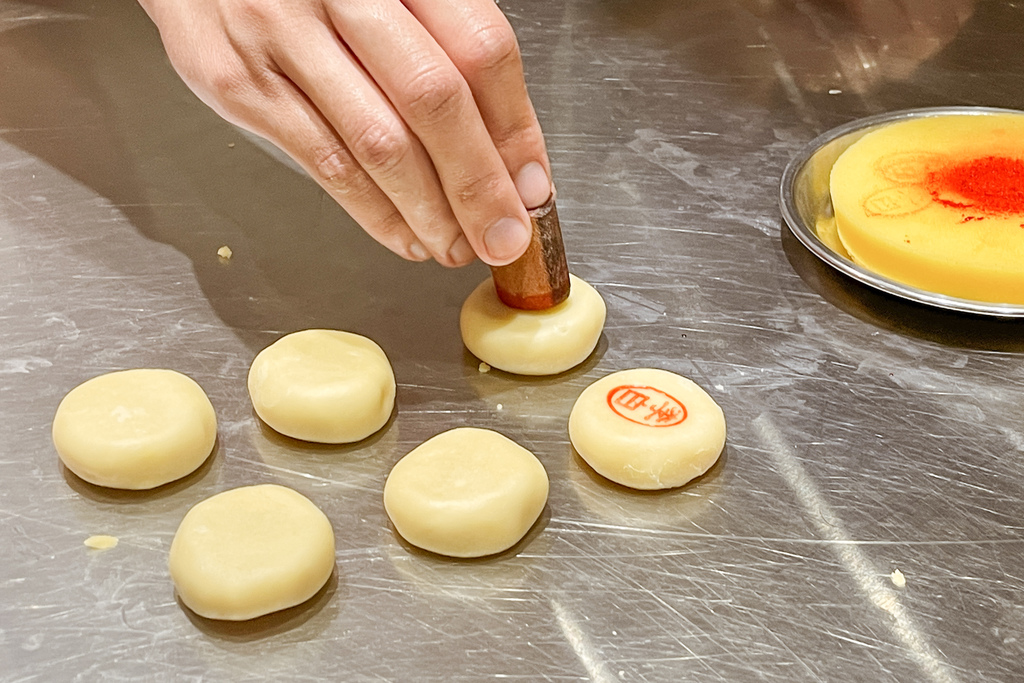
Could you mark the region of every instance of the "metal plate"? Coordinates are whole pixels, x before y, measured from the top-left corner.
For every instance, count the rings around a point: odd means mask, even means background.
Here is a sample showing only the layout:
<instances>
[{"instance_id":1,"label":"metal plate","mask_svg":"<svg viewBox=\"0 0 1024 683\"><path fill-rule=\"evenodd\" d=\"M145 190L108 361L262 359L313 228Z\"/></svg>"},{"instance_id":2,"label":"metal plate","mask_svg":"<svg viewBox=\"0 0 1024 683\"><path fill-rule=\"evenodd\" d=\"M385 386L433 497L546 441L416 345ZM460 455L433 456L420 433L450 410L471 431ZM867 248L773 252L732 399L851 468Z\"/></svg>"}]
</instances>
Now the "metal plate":
<instances>
[{"instance_id":1,"label":"metal plate","mask_svg":"<svg viewBox=\"0 0 1024 683\"><path fill-rule=\"evenodd\" d=\"M860 119L833 129L814 139L789 163L782 177L780 188L780 206L784 219L794 234L815 256L842 273L869 286L907 300L951 311L1004 318L1024 318L1024 305L984 302L954 297L917 288L880 275L859 265L827 244L818 233L817 226L820 221L833 219L833 212L829 191L829 176L834 163L843 152L867 134L884 126L907 119L967 114L982 116L1002 113L1021 114L1017 110L983 107L939 107L898 111Z\"/></svg>"}]
</instances>

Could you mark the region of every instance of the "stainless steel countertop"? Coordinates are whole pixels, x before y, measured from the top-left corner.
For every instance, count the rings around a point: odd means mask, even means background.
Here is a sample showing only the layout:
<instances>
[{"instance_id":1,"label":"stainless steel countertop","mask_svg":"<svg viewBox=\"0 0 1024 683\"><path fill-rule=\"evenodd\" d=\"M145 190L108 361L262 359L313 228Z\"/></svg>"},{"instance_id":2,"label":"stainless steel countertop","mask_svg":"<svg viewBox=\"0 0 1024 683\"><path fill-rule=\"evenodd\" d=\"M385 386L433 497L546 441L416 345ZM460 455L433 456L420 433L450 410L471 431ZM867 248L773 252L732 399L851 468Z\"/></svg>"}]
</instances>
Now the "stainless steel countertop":
<instances>
[{"instance_id":1,"label":"stainless steel countertop","mask_svg":"<svg viewBox=\"0 0 1024 683\"><path fill-rule=\"evenodd\" d=\"M458 338L457 308L487 271L405 263L371 241L307 178L203 107L173 75L146 15L131 2L0 1L0 668L2 681L243 680L812 681L1011 681L1024 679L1024 325L934 312L870 291L822 267L781 225L776 184L788 159L817 133L860 116L907 107L970 104L1024 108L1024 2L981 1L963 28L937 30L928 59L916 68L902 47L850 36L809 3L696 1L501 0L521 39L532 94L549 142L570 265L606 297L609 323L595 357L562 377L536 379L480 372ZM256 482L275 482L297 488L325 510L337 531L337 570L327 587L307 605L241 625L194 617L176 601L166 568L168 543L187 508L218 491ZM540 523L514 551L485 561L454 561L411 550L394 536L380 502L385 473L402 454L439 431L464 424L495 428L534 451L549 470L552 497ZM208 464L181 482L147 493L116 492L88 485L62 469L48 435L54 410L67 390L100 372L143 366L177 368L207 390L220 419L218 447ZM602 482L573 455L566 433L568 411L582 387L607 372L637 366L663 367L692 377L721 402L730 427L726 453L709 474L681 490L639 494ZM278 437L259 424L246 397L245 374L253 355L284 332L328 326L367 334L388 352L400 381L397 415L382 434L352 447L313 446ZM115 550L91 551L82 540L100 532L121 539ZM215 252L226 243L235 255L225 264ZM904 589L889 580L895 568L907 576Z\"/></svg>"}]
</instances>

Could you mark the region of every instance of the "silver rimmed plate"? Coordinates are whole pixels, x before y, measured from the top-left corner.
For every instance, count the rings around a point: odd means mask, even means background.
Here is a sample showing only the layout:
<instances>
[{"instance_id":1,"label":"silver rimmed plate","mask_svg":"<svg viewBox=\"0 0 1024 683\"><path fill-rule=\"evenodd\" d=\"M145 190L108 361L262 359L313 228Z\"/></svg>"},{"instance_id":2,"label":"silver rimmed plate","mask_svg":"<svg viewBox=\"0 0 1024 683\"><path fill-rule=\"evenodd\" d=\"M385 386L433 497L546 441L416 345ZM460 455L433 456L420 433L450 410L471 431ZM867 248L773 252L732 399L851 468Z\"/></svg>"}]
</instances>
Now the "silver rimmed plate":
<instances>
[{"instance_id":1,"label":"silver rimmed plate","mask_svg":"<svg viewBox=\"0 0 1024 683\"><path fill-rule=\"evenodd\" d=\"M898 111L860 119L831 130L813 140L788 164L782 177L780 191L780 206L784 219L796 237L816 256L831 267L864 284L904 299L947 310L1003 318L1024 318L1024 305L993 303L957 298L916 288L879 275L856 264L844 252L836 240L829 237L827 225L834 224L829 188L829 176L836 159L855 142L868 133L893 122L916 118L967 114L983 116L1001 113L1022 114L1015 110L980 107L943 107Z\"/></svg>"}]
</instances>

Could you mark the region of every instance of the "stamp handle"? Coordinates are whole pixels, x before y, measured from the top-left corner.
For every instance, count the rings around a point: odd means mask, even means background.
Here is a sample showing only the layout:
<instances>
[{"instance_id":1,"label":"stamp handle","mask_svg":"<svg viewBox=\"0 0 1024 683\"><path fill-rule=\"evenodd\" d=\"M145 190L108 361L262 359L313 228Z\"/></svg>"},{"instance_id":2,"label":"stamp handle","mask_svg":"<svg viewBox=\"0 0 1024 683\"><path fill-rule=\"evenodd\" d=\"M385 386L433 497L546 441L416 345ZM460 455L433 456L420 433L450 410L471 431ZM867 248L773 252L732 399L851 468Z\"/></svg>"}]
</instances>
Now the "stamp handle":
<instances>
[{"instance_id":1,"label":"stamp handle","mask_svg":"<svg viewBox=\"0 0 1024 683\"><path fill-rule=\"evenodd\" d=\"M566 299L569 294L570 285L568 269L553 192L546 204L529 211L533 232L531 243L522 256L510 264L490 268L499 299L510 307L526 310L541 310L553 307Z\"/></svg>"}]
</instances>

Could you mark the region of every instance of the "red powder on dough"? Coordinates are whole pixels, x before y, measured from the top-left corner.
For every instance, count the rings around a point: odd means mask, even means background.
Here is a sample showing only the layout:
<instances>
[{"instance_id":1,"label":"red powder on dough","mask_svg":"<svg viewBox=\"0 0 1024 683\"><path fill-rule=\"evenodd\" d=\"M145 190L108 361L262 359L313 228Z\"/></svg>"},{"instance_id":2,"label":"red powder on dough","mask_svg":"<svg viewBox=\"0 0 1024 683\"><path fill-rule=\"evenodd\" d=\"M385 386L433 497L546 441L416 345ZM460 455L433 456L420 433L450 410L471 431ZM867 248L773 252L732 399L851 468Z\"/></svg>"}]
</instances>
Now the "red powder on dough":
<instances>
[{"instance_id":1,"label":"red powder on dough","mask_svg":"<svg viewBox=\"0 0 1024 683\"><path fill-rule=\"evenodd\" d=\"M1024 159L999 156L986 156L954 163L929 173L927 179L927 188L935 201L950 208L965 209L992 215L1024 214Z\"/></svg>"}]
</instances>

